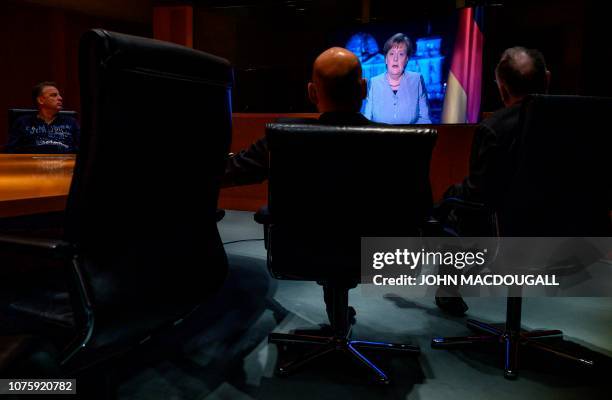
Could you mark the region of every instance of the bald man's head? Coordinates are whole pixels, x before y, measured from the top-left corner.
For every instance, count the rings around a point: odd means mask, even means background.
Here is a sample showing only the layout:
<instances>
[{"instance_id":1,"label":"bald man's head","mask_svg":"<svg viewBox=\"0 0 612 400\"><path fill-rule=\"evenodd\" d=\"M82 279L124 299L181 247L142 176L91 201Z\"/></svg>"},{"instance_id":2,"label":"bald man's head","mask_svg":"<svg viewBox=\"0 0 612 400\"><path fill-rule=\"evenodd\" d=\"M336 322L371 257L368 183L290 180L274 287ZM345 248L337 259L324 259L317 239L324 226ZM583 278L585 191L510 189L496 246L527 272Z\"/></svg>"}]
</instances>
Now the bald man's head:
<instances>
[{"instance_id":1,"label":"bald man's head","mask_svg":"<svg viewBox=\"0 0 612 400\"><path fill-rule=\"evenodd\" d=\"M341 111L356 112L360 110L362 101L366 94L366 84L362 77L361 65L358 58L353 53L346 49L338 47L333 47L320 54L315 61L313 67L312 81L308 86L309 98L317 107L320 112L328 112Z\"/></svg>"},{"instance_id":2,"label":"bald man's head","mask_svg":"<svg viewBox=\"0 0 612 400\"><path fill-rule=\"evenodd\" d=\"M537 93L546 93L548 89L550 74L547 70L543 55L538 50L521 47L514 47L505 50L500 59L495 71L502 98L507 105L523 98L528 94Z\"/></svg>"}]
</instances>

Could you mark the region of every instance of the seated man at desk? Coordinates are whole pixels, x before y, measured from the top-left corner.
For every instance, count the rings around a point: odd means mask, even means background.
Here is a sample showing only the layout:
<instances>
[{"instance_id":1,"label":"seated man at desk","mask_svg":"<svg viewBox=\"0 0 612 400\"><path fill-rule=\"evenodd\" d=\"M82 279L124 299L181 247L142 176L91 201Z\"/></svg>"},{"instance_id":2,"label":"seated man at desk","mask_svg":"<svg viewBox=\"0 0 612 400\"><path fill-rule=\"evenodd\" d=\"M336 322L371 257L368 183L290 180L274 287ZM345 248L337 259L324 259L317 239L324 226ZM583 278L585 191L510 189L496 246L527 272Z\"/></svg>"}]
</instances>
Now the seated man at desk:
<instances>
[{"instance_id":1,"label":"seated man at desk","mask_svg":"<svg viewBox=\"0 0 612 400\"><path fill-rule=\"evenodd\" d=\"M467 201L482 203L493 206L497 203L503 191L504 186L514 172L515 168L514 152L515 144L521 129L519 122L521 104L528 94L542 94L547 93L550 80L550 73L547 69L543 55L538 50L521 47L512 47L504 51L495 69L496 82L504 107L479 124L475 132L471 152L469 166L469 174L462 183L451 186L446 192L444 197L458 197Z\"/></svg>"},{"instance_id":2,"label":"seated man at desk","mask_svg":"<svg viewBox=\"0 0 612 400\"><path fill-rule=\"evenodd\" d=\"M8 142L6 146L6 153L75 153L78 147L78 141L80 130L78 123L74 118L58 113L62 110L63 100L56 84L52 82L41 82L32 89L32 99L39 112L35 114L20 116L10 128Z\"/></svg>"},{"instance_id":3,"label":"seated man at desk","mask_svg":"<svg viewBox=\"0 0 612 400\"><path fill-rule=\"evenodd\" d=\"M366 83L362 76L361 66L357 57L351 52L343 48L333 47L320 54L315 61L313 67L312 80L308 85L308 97L321 114L318 120L314 119L295 119L282 121L290 123L306 123L338 125L367 125L372 123L359 112L367 89ZM262 137L249 147L230 157L227 164L222 186L230 186L260 183L268 178L268 147L266 138ZM331 295L324 287L324 298L330 316ZM351 306L350 311L351 324L354 322L355 311Z\"/></svg>"},{"instance_id":4,"label":"seated man at desk","mask_svg":"<svg viewBox=\"0 0 612 400\"><path fill-rule=\"evenodd\" d=\"M366 96L367 86L365 81L362 77L361 65L357 57L351 52L343 48L335 47L327 50L320 54L315 61L313 67L312 81L308 85L308 95L311 102L315 105L321 114L319 119L283 120L288 123L305 123L339 125L385 125L371 122L360 113L362 102ZM223 186L245 185L264 182L268 177L268 148L266 138L262 137L249 147L230 157L227 164L223 181ZM454 297L445 302L437 305L442 308L447 307L453 308L456 301ZM331 296L324 288L324 298L330 315ZM351 307L349 311L351 315L351 322L354 322L355 310Z\"/></svg>"},{"instance_id":5,"label":"seated man at desk","mask_svg":"<svg viewBox=\"0 0 612 400\"><path fill-rule=\"evenodd\" d=\"M510 180L516 169L515 143L519 136L521 127L519 118L522 101L530 94L547 93L550 80L550 75L543 56L538 50L521 47L512 47L504 51L495 69L495 76L500 96L504 106L478 125L474 135L469 164L469 175L460 183L454 185L447 189L444 198L456 198L474 203L480 203L493 208L498 204L504 191L505 184ZM452 228L461 236L487 236L495 234L487 216L476 213L462 214L462 207L441 207L436 217L446 225ZM440 307L445 308L441 303L447 302L453 304L446 307L452 314L461 315L469 308L459 297L445 297L458 295L455 288L443 288L438 294L436 301Z\"/></svg>"}]
</instances>

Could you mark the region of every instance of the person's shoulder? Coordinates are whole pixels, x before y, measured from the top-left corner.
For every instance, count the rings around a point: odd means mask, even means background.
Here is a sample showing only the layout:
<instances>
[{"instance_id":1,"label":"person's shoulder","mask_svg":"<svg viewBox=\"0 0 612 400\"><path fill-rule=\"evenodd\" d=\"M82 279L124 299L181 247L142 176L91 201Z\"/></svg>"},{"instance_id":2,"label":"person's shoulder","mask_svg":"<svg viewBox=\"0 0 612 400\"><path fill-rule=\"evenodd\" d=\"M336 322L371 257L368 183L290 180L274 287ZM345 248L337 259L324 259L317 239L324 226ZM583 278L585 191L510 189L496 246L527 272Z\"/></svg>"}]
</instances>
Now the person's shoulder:
<instances>
[{"instance_id":1,"label":"person's shoulder","mask_svg":"<svg viewBox=\"0 0 612 400\"><path fill-rule=\"evenodd\" d=\"M13 123L14 126L31 125L37 122L37 118L36 114L32 113L33 114L28 114L22 115L16 118Z\"/></svg>"},{"instance_id":2,"label":"person's shoulder","mask_svg":"<svg viewBox=\"0 0 612 400\"><path fill-rule=\"evenodd\" d=\"M489 117L481 122L479 125L480 130L485 130L492 133L492 134L505 136L506 134L510 134L518 129L519 125L520 109L520 105L516 105L511 107L503 108L495 112Z\"/></svg>"},{"instance_id":3,"label":"person's shoulder","mask_svg":"<svg viewBox=\"0 0 612 400\"><path fill-rule=\"evenodd\" d=\"M489 127L493 127L501 123L514 122L518 123L518 120L520 112L520 105L515 105L511 107L505 107L494 112L486 119L481 122L481 126L482 125Z\"/></svg>"},{"instance_id":4,"label":"person's shoulder","mask_svg":"<svg viewBox=\"0 0 612 400\"><path fill-rule=\"evenodd\" d=\"M73 115L69 114L65 114L59 113L56 118L55 121L59 122L60 123L75 124L79 125L77 120Z\"/></svg>"},{"instance_id":5,"label":"person's shoulder","mask_svg":"<svg viewBox=\"0 0 612 400\"><path fill-rule=\"evenodd\" d=\"M367 126L378 127L391 127L395 125L381 122L377 122L370 120L365 117L363 117L363 125Z\"/></svg>"},{"instance_id":6,"label":"person's shoulder","mask_svg":"<svg viewBox=\"0 0 612 400\"><path fill-rule=\"evenodd\" d=\"M379 84L380 82L384 82L385 78L385 72L382 73L371 78L370 79L371 84Z\"/></svg>"},{"instance_id":7,"label":"person's shoulder","mask_svg":"<svg viewBox=\"0 0 612 400\"><path fill-rule=\"evenodd\" d=\"M422 75L420 73L412 71L407 71L407 69L404 73L406 79L410 81L414 81L417 82L421 80L422 79Z\"/></svg>"}]
</instances>

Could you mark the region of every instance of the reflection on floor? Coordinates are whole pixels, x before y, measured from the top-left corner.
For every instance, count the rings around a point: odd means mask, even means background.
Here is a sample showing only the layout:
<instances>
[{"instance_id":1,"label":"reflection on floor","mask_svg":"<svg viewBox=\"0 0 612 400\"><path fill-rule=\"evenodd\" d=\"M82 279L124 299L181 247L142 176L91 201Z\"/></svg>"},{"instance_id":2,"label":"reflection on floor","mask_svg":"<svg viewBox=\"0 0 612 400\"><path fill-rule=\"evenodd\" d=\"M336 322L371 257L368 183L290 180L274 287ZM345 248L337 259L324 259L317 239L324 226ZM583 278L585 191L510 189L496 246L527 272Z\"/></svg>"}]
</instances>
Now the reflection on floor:
<instances>
[{"instance_id":1,"label":"reflection on floor","mask_svg":"<svg viewBox=\"0 0 612 400\"><path fill-rule=\"evenodd\" d=\"M422 352L421 357L395 356L375 359L389 374L392 381L389 386L378 386L370 383L361 369L341 357L324 359L290 378L277 378L273 373L278 354L275 346L267 344L267 334L272 331L286 332L298 328L315 328L326 320L321 287L312 282L277 281L268 276L262 229L252 220L252 213L230 211L219 225L231 266L231 271L226 286L212 304L205 309L193 329L198 334L180 343L181 353L153 363L126 378L119 389L119 399L216 399L419 399L564 399L607 398L612 351L612 298L585 298L525 299L523 307L523 325L527 328L551 328L564 330L564 345L581 349L597 358L602 367L595 370L585 370L540 353L522 352L523 367L518 381L507 381L502 377L500 347L480 350L434 350L430 348L430 339L435 335L456 336L468 334L464 318L449 317L437 310L432 298L410 298L390 291L384 295L371 296L357 288L350 292L350 302L357 310L357 322L353 330L355 338L419 344ZM468 317L489 321L502 321L505 311L505 298L469 298Z\"/></svg>"}]
</instances>

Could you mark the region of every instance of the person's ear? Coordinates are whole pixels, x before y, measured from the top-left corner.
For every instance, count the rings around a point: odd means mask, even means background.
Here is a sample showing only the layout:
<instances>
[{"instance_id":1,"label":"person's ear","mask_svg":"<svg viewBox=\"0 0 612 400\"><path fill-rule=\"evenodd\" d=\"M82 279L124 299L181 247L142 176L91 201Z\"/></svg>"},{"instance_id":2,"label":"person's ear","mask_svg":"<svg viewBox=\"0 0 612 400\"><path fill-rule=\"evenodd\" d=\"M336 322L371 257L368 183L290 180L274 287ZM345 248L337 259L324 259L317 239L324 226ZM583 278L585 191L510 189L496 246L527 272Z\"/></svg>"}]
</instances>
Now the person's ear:
<instances>
[{"instance_id":1,"label":"person's ear","mask_svg":"<svg viewBox=\"0 0 612 400\"><path fill-rule=\"evenodd\" d=\"M360 80L360 99L363 100L367 97L367 83L366 79L362 78Z\"/></svg>"},{"instance_id":2,"label":"person's ear","mask_svg":"<svg viewBox=\"0 0 612 400\"><path fill-rule=\"evenodd\" d=\"M313 82L309 82L308 85L308 96L310 101L315 105L317 105L319 101L317 93L316 87Z\"/></svg>"},{"instance_id":3,"label":"person's ear","mask_svg":"<svg viewBox=\"0 0 612 400\"><path fill-rule=\"evenodd\" d=\"M551 72L548 70L547 69L545 73L546 77L546 84L545 93L548 93L550 87L551 77Z\"/></svg>"},{"instance_id":4,"label":"person's ear","mask_svg":"<svg viewBox=\"0 0 612 400\"><path fill-rule=\"evenodd\" d=\"M502 83L498 82L498 88L502 102L506 107L511 101L511 96L505 85Z\"/></svg>"},{"instance_id":5,"label":"person's ear","mask_svg":"<svg viewBox=\"0 0 612 400\"><path fill-rule=\"evenodd\" d=\"M43 98L41 97L43 96L39 96L38 95L37 100L38 105L42 105L44 102Z\"/></svg>"}]
</instances>

